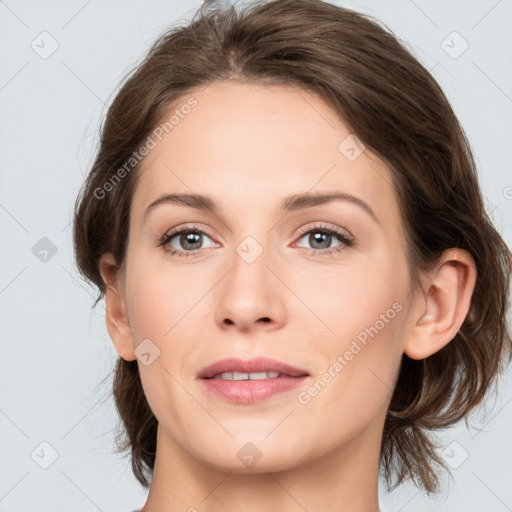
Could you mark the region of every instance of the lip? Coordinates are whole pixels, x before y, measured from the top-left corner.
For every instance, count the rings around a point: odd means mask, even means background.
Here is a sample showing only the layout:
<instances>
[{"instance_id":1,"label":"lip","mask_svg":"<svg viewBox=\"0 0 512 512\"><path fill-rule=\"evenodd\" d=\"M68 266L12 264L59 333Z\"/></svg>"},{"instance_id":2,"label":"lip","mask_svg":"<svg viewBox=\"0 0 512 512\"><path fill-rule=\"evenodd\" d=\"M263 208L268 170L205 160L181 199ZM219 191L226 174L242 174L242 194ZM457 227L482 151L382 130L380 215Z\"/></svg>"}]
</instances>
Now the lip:
<instances>
[{"instance_id":1,"label":"lip","mask_svg":"<svg viewBox=\"0 0 512 512\"><path fill-rule=\"evenodd\" d=\"M292 377L291 376L259 380L253 380L233 381L222 379L200 379L199 382L202 388L214 396L235 404L253 404L271 397L271 396L291 390L304 383L311 376Z\"/></svg>"},{"instance_id":2,"label":"lip","mask_svg":"<svg viewBox=\"0 0 512 512\"><path fill-rule=\"evenodd\" d=\"M297 368L277 360L265 357L258 357L247 360L243 360L238 358L226 358L215 362L207 366L200 371L197 376L200 379L208 379L218 374L231 371L248 373L270 371L276 371L289 377L299 377L309 375L307 371L302 369Z\"/></svg>"},{"instance_id":3,"label":"lip","mask_svg":"<svg viewBox=\"0 0 512 512\"><path fill-rule=\"evenodd\" d=\"M220 360L204 368L198 375L199 382L203 389L215 396L236 404L253 404L277 394L289 391L304 383L310 376L306 370L297 368L277 360L263 357L259 357L245 361L237 358L229 358ZM223 379L212 379L214 375L230 371L250 373L254 372L275 371L280 373L279 377L259 380L249 380L235 381Z\"/></svg>"}]
</instances>

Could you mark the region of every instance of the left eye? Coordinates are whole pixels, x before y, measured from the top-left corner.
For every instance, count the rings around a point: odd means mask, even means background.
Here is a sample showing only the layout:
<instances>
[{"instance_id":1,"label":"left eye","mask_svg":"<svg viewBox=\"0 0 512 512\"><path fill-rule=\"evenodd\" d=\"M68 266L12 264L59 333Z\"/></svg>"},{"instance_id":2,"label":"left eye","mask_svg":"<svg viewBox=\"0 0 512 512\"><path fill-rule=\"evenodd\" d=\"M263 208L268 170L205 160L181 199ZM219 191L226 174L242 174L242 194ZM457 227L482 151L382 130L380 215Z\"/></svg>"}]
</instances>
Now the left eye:
<instances>
[{"instance_id":1,"label":"left eye","mask_svg":"<svg viewBox=\"0 0 512 512\"><path fill-rule=\"evenodd\" d=\"M349 246L352 244L352 240L345 234L326 227L315 227L307 231L301 236L300 240L307 238L307 241L312 245L311 249L323 250L328 249L328 252L339 250L341 250L343 246ZM338 245L332 247L330 246L333 239L337 239L339 241Z\"/></svg>"}]
</instances>

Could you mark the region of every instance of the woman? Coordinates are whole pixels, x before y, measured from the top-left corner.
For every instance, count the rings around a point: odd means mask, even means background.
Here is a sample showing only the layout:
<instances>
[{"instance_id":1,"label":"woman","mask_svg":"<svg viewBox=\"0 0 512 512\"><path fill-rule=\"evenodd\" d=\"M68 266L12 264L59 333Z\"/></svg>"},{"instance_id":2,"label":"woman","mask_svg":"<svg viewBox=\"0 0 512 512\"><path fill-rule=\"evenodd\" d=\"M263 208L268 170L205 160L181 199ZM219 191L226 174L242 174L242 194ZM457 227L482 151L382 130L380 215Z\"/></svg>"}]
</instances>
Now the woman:
<instances>
[{"instance_id":1,"label":"woman","mask_svg":"<svg viewBox=\"0 0 512 512\"><path fill-rule=\"evenodd\" d=\"M76 201L74 237L78 268L106 300L106 326L119 355L112 391L127 435L119 449L131 451L134 474L150 491L143 511L182 510L218 511L309 510L368 512L378 511L378 475L381 468L391 489L409 478L430 493L436 491L443 461L429 432L458 422L478 405L510 357L512 344L505 320L512 255L485 212L470 145L449 103L434 79L395 37L367 16L318 0L283 0L257 3L238 9L205 3L191 23L162 35L139 67L127 79L108 111L96 160Z\"/></svg>"}]
</instances>

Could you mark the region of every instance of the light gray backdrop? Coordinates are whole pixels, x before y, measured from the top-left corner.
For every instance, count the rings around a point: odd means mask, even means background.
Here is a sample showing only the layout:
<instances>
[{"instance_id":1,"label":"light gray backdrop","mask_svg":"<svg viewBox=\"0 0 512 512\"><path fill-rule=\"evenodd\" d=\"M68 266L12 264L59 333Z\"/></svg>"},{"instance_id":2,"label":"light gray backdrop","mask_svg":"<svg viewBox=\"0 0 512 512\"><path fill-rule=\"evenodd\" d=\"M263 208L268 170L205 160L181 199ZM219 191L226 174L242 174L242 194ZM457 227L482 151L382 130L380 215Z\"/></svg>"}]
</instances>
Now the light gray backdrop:
<instances>
[{"instance_id":1,"label":"light gray backdrop","mask_svg":"<svg viewBox=\"0 0 512 512\"><path fill-rule=\"evenodd\" d=\"M94 512L129 512L144 503L146 494L131 473L128 460L111 454L116 417L112 399L107 397L113 364L117 355L105 329L103 300L92 313L90 309L96 292L77 278L71 243L73 201L93 158L99 123L123 75L142 58L149 45L161 31L178 20L186 22L200 4L199 0L52 1L0 0L0 223L2 235L0 270L1 347L0 364L0 512L54 511ZM345 0L338 4L377 16L403 40L440 83L464 126L475 152L489 211L509 246L512 240L512 1ZM478 415L475 425L486 428L480 431L459 425L442 435L446 459L453 468L454 482L437 500L429 499L410 484L389 495L381 489L382 511L405 512L433 511L512 512L512 378L509 374L497 399L487 401L487 415Z\"/></svg>"}]
</instances>

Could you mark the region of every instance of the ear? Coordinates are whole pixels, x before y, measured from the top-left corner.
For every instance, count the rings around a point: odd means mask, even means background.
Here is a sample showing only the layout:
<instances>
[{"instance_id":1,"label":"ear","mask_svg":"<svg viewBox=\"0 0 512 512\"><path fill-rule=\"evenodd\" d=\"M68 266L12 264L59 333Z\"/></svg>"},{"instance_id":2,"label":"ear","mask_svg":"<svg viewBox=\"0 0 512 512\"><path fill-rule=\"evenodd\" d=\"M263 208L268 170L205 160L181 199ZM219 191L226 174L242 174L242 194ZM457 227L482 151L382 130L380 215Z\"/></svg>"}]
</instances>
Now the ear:
<instances>
[{"instance_id":1,"label":"ear","mask_svg":"<svg viewBox=\"0 0 512 512\"><path fill-rule=\"evenodd\" d=\"M440 350L453 339L459 330L469 310L477 276L475 261L466 250L452 248L443 253L440 264L435 272L426 279L426 287L421 292L419 312L414 319L415 323L404 344L404 352L408 357L418 360L426 358Z\"/></svg>"},{"instance_id":2,"label":"ear","mask_svg":"<svg viewBox=\"0 0 512 512\"><path fill-rule=\"evenodd\" d=\"M99 264L101 276L106 286L105 296L106 308L106 324L109 335L113 342L117 351L122 358L128 361L135 360L133 336L128 319L122 286L122 280L118 274L118 268L114 256L110 253L106 253L101 256Z\"/></svg>"}]
</instances>

